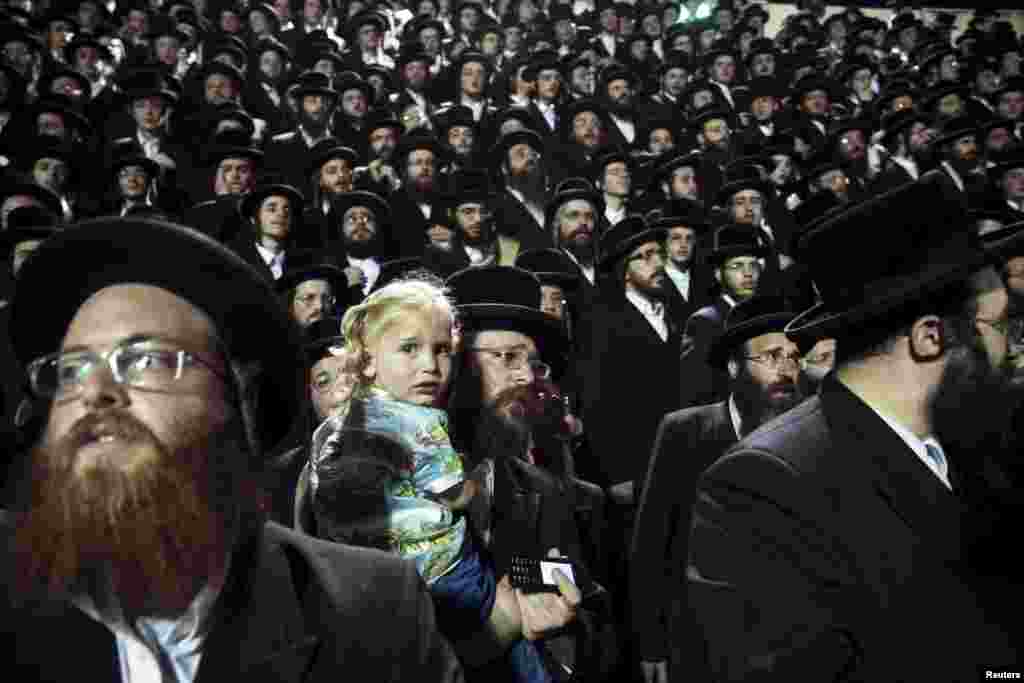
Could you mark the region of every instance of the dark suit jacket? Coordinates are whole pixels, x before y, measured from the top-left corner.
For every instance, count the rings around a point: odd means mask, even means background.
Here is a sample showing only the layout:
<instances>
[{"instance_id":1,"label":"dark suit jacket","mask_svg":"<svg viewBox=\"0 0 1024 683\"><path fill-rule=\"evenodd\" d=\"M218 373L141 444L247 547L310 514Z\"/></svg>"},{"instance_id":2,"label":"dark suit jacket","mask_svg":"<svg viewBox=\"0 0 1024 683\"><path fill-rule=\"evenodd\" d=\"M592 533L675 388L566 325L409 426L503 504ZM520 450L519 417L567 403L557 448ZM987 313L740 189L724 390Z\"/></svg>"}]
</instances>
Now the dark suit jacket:
<instances>
[{"instance_id":1,"label":"dark suit jacket","mask_svg":"<svg viewBox=\"0 0 1024 683\"><path fill-rule=\"evenodd\" d=\"M637 657L645 661L671 660L672 669L694 658L686 653L699 633L685 609L685 573L688 540L697 480L702 472L738 440L729 414L727 401L680 410L667 415L659 427L646 479L635 484L639 502L632 543L630 565L630 602L632 609L631 623Z\"/></svg>"},{"instance_id":2,"label":"dark suit jacket","mask_svg":"<svg viewBox=\"0 0 1024 683\"><path fill-rule=\"evenodd\" d=\"M283 178L285 182L292 185L298 189L307 197L310 193L309 180L304 172L309 158L309 148L299 130L296 128L290 131L273 136L266 144L264 167L272 170Z\"/></svg>"},{"instance_id":3,"label":"dark suit jacket","mask_svg":"<svg viewBox=\"0 0 1024 683\"><path fill-rule=\"evenodd\" d=\"M239 234L236 238L227 244L228 247L242 258L253 266L272 283L274 282L273 272L263 259L256 247L254 239L248 234L244 232ZM287 265L288 254L286 250L285 255L285 265Z\"/></svg>"},{"instance_id":4,"label":"dark suit jacket","mask_svg":"<svg viewBox=\"0 0 1024 683\"><path fill-rule=\"evenodd\" d=\"M197 683L236 681L298 682L336 681L350 675L385 681L460 681L464 679L451 649L436 629L431 601L413 565L383 553L320 541L269 522L256 524L233 555L229 578L214 610L214 624L206 639L196 679ZM7 661L9 681L120 681L117 650L111 631L68 603L13 608L4 600L2 623L17 626L17 650L13 662Z\"/></svg>"},{"instance_id":5,"label":"dark suit jacket","mask_svg":"<svg viewBox=\"0 0 1024 683\"><path fill-rule=\"evenodd\" d=\"M1019 619L1009 614L1019 603L1019 568L1004 562L993 575L980 576L982 539L1007 542L992 533L991 519L975 503L980 489L964 486L951 457L955 493L946 488L878 415L831 375L823 382L820 394L749 435L704 473L698 484L687 571L689 605L704 630L708 659L716 680L915 681L978 681L982 669L1020 666ZM984 453L970 453L963 475L977 468ZM690 680L688 671L679 671L679 680Z\"/></svg>"},{"instance_id":6,"label":"dark suit jacket","mask_svg":"<svg viewBox=\"0 0 1024 683\"><path fill-rule=\"evenodd\" d=\"M609 293L594 332L590 371L584 389L585 425L592 450L600 468L601 480L595 482L604 485L634 480L645 474L658 425L665 414L679 407L679 330L671 324L671 317L666 315L670 333L667 341L663 341L640 311L621 294L616 297Z\"/></svg>"},{"instance_id":7,"label":"dark suit jacket","mask_svg":"<svg viewBox=\"0 0 1024 683\"><path fill-rule=\"evenodd\" d=\"M388 258L416 258L421 256L427 243L427 231L429 227L429 222L423 215L418 206L406 192L398 191L391 196L389 200L391 211L391 221L389 237Z\"/></svg>"},{"instance_id":8,"label":"dark suit jacket","mask_svg":"<svg viewBox=\"0 0 1024 683\"><path fill-rule=\"evenodd\" d=\"M910 174L905 168L897 163L889 161L878 175L870 184L870 191L875 194L883 194L909 183L914 182L914 178Z\"/></svg>"},{"instance_id":9,"label":"dark suit jacket","mask_svg":"<svg viewBox=\"0 0 1024 683\"><path fill-rule=\"evenodd\" d=\"M509 192L505 190L498 195L493 207L497 228L500 233L518 239L520 243L520 252L537 249L554 248L552 237L543 225L539 225L527 210L525 206Z\"/></svg>"},{"instance_id":10,"label":"dark suit jacket","mask_svg":"<svg viewBox=\"0 0 1024 683\"><path fill-rule=\"evenodd\" d=\"M709 404L723 400L726 396L728 381L727 373L712 367L708 362L711 344L724 330L726 320L731 308L722 296L718 294L711 304L695 312L687 321L681 344L680 377L680 398L682 408Z\"/></svg>"}]
</instances>

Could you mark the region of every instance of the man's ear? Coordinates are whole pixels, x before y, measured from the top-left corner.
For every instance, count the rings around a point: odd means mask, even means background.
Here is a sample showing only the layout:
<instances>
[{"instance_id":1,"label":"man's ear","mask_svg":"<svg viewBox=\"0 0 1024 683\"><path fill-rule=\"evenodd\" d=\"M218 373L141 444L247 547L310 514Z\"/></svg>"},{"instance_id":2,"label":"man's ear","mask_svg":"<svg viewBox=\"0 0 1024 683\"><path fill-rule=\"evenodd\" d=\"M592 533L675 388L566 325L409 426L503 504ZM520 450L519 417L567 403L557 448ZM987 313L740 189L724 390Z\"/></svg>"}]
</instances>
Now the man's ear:
<instances>
[{"instance_id":1,"label":"man's ear","mask_svg":"<svg viewBox=\"0 0 1024 683\"><path fill-rule=\"evenodd\" d=\"M714 276L716 281L720 286L724 283L722 283L722 278L721 269L719 268L715 268L714 272Z\"/></svg>"},{"instance_id":2,"label":"man's ear","mask_svg":"<svg viewBox=\"0 0 1024 683\"><path fill-rule=\"evenodd\" d=\"M727 363L727 369L729 376L731 380L736 380L739 375L739 366L738 362L734 359L729 359Z\"/></svg>"},{"instance_id":3,"label":"man's ear","mask_svg":"<svg viewBox=\"0 0 1024 683\"><path fill-rule=\"evenodd\" d=\"M944 321L937 315L927 315L915 320L910 329L909 335L910 351L913 358L922 361L937 360L947 348L944 339Z\"/></svg>"},{"instance_id":4,"label":"man's ear","mask_svg":"<svg viewBox=\"0 0 1024 683\"><path fill-rule=\"evenodd\" d=\"M671 187L669 183L664 181L660 184L665 197L667 198L671 198Z\"/></svg>"}]
</instances>

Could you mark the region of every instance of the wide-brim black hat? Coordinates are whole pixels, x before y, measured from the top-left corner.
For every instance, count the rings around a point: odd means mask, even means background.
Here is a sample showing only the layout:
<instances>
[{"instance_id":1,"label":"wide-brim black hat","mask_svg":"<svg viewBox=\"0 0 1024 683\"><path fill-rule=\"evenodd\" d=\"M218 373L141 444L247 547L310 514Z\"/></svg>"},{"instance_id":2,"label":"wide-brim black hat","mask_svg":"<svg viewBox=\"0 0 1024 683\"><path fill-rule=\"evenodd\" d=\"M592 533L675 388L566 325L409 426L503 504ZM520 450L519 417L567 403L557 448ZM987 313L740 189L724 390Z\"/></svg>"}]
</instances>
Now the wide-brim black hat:
<instances>
[{"instance_id":1,"label":"wide-brim black hat","mask_svg":"<svg viewBox=\"0 0 1024 683\"><path fill-rule=\"evenodd\" d=\"M566 254L559 250L547 248L524 251L517 256L515 265L536 275L542 284L549 284L561 287L566 290L576 290L581 284L579 271Z\"/></svg>"},{"instance_id":2,"label":"wide-brim black hat","mask_svg":"<svg viewBox=\"0 0 1024 683\"><path fill-rule=\"evenodd\" d=\"M181 297L211 316L232 360L247 366L258 362L262 371L256 384L256 405L260 408L254 424L266 454L288 434L305 401L301 364L301 343L296 328L265 276L228 248L196 230L172 223L120 218L101 218L82 222L51 237L32 253L19 272L19 286L11 308L11 338L17 358L24 364L59 349L69 324L82 304L93 294L112 285L135 283L155 286ZM55 272L59 273L63 286L55 289L51 286Z\"/></svg>"},{"instance_id":3,"label":"wide-brim black hat","mask_svg":"<svg viewBox=\"0 0 1024 683\"><path fill-rule=\"evenodd\" d=\"M254 146L247 135L234 131L227 131L213 135L212 144L201 156L205 161L207 166L215 167L225 159L236 158L249 159L258 164L262 162L264 157L264 152Z\"/></svg>"},{"instance_id":4,"label":"wide-brim black hat","mask_svg":"<svg viewBox=\"0 0 1024 683\"><path fill-rule=\"evenodd\" d=\"M390 220L390 208L387 202L375 193L363 190L357 190L340 194L333 200L332 210L339 220L343 219L345 212L354 207L363 207L368 209L373 213L378 226L387 225Z\"/></svg>"},{"instance_id":5,"label":"wide-brim black hat","mask_svg":"<svg viewBox=\"0 0 1024 683\"><path fill-rule=\"evenodd\" d=\"M52 191L34 182L31 177L5 169L0 176L0 203L11 197L21 195L30 197L35 200L58 216L63 214L63 209L59 197Z\"/></svg>"},{"instance_id":6,"label":"wide-brim black hat","mask_svg":"<svg viewBox=\"0 0 1024 683\"><path fill-rule=\"evenodd\" d=\"M979 241L983 249L994 259L998 262L1003 262L1016 256L1024 255L1024 220L1004 226L998 230L980 236Z\"/></svg>"},{"instance_id":7,"label":"wide-brim black hat","mask_svg":"<svg viewBox=\"0 0 1024 683\"><path fill-rule=\"evenodd\" d=\"M357 74L353 73L351 75L337 79L333 92L335 98L343 97L344 93L350 90L358 90L362 92L368 103L373 103L375 92L372 85Z\"/></svg>"},{"instance_id":8,"label":"wide-brim black hat","mask_svg":"<svg viewBox=\"0 0 1024 683\"><path fill-rule=\"evenodd\" d=\"M333 159L346 159L354 168L358 161L358 155L354 150L341 144L337 138L327 138L314 146L309 152L309 160L306 169L306 177L311 176L314 172L319 171L324 164Z\"/></svg>"},{"instance_id":9,"label":"wide-brim black hat","mask_svg":"<svg viewBox=\"0 0 1024 683\"><path fill-rule=\"evenodd\" d=\"M565 103L558 112L559 121L564 123L560 127L564 129L567 137L572 127L573 118L583 112L591 112L595 114L603 121L608 121L608 116L607 109L597 98L585 98Z\"/></svg>"},{"instance_id":10,"label":"wide-brim black hat","mask_svg":"<svg viewBox=\"0 0 1024 683\"><path fill-rule=\"evenodd\" d=\"M56 113L63 117L66 122L81 132L84 137L88 137L93 130L92 124L87 117L74 108L69 98L62 95L49 94L44 96L34 104L33 111L35 115L43 113Z\"/></svg>"},{"instance_id":11,"label":"wide-brim black hat","mask_svg":"<svg viewBox=\"0 0 1024 683\"><path fill-rule=\"evenodd\" d=\"M80 47L91 47L97 50L103 60L109 62L114 59L108 47L99 41L98 37L92 34L79 33L69 42L65 46L64 51L65 59L68 64L76 64L75 53Z\"/></svg>"},{"instance_id":12,"label":"wide-brim black hat","mask_svg":"<svg viewBox=\"0 0 1024 683\"><path fill-rule=\"evenodd\" d=\"M550 226L558 210L565 204L570 201L577 200L582 200L589 203L594 207L595 221L599 222L604 213L605 207L602 196L595 191L584 189L573 189L564 191L555 194L547 205L545 212L545 225ZM595 232L597 227L595 224Z\"/></svg>"},{"instance_id":13,"label":"wide-brim black hat","mask_svg":"<svg viewBox=\"0 0 1024 683\"><path fill-rule=\"evenodd\" d=\"M409 257L411 258L394 259L380 264L380 272L370 292L381 289L391 283L402 279L416 271L421 271L432 272L424 262L423 258L417 257Z\"/></svg>"},{"instance_id":14,"label":"wide-brim black hat","mask_svg":"<svg viewBox=\"0 0 1024 683\"><path fill-rule=\"evenodd\" d=\"M723 185L716 194L715 203L718 206L725 206L728 199L738 192L745 190L753 190L762 194L766 199L771 196L772 184L757 177L749 176L744 176L728 182Z\"/></svg>"},{"instance_id":15,"label":"wide-brim black hat","mask_svg":"<svg viewBox=\"0 0 1024 683\"><path fill-rule=\"evenodd\" d=\"M49 238L59 230L59 218L47 209L39 206L30 205L16 208L10 211L7 217L7 228L0 232L0 255L6 259L8 254L20 243L28 241L41 241Z\"/></svg>"},{"instance_id":16,"label":"wide-brim black hat","mask_svg":"<svg viewBox=\"0 0 1024 683\"><path fill-rule=\"evenodd\" d=\"M771 333L783 333L786 327L794 318L796 314L790 311L783 298L777 296L759 295L738 304L729 312L723 332L712 341L708 357L709 365L725 371L729 357L738 345L761 335Z\"/></svg>"},{"instance_id":17,"label":"wide-brim black hat","mask_svg":"<svg viewBox=\"0 0 1024 683\"><path fill-rule=\"evenodd\" d=\"M538 133L530 129L515 131L502 135L491 149L491 161L496 167L505 162L508 151L517 144L526 144L539 153L543 157L548 154L543 140Z\"/></svg>"},{"instance_id":18,"label":"wide-brim black hat","mask_svg":"<svg viewBox=\"0 0 1024 683\"><path fill-rule=\"evenodd\" d=\"M307 371L323 358L335 355L334 350L345 346L345 340L341 333L341 319L336 317L325 317L312 323L305 328L303 350L305 354L305 367Z\"/></svg>"},{"instance_id":19,"label":"wide-brim black hat","mask_svg":"<svg viewBox=\"0 0 1024 683\"><path fill-rule=\"evenodd\" d=\"M274 282L275 288L278 292L286 292L309 280L324 280L330 283L335 297L340 301L344 302L347 298L348 286L347 276L337 264L325 259L319 250L294 250L289 253L285 263L285 269L281 277Z\"/></svg>"},{"instance_id":20,"label":"wide-brim black hat","mask_svg":"<svg viewBox=\"0 0 1024 683\"><path fill-rule=\"evenodd\" d=\"M446 156L446 150L435 136L425 133L412 133L414 134L403 135L397 145L394 154L394 158L403 162L407 157L407 155L416 150L428 150L433 152L437 166Z\"/></svg>"},{"instance_id":21,"label":"wide-brim black hat","mask_svg":"<svg viewBox=\"0 0 1024 683\"><path fill-rule=\"evenodd\" d=\"M692 167L697 175L700 176L702 171L703 166L702 153L696 150L687 152L681 154L674 150L670 153L671 157L657 165L651 180L652 184L656 184L666 180L673 174L676 169L683 167Z\"/></svg>"},{"instance_id":22,"label":"wide-brim black hat","mask_svg":"<svg viewBox=\"0 0 1024 683\"><path fill-rule=\"evenodd\" d=\"M713 235L712 247L708 255L708 263L715 267L729 259L742 256L750 256L760 258L766 257L769 252L767 246L761 242L757 233L751 225L737 224L728 224L718 228Z\"/></svg>"},{"instance_id":23,"label":"wide-brim black hat","mask_svg":"<svg viewBox=\"0 0 1024 683\"><path fill-rule=\"evenodd\" d=\"M234 66L221 61L207 61L201 68L198 75L199 82L204 82L210 75L221 75L236 81L240 85L245 83L245 77L242 71Z\"/></svg>"},{"instance_id":24,"label":"wide-brim black hat","mask_svg":"<svg viewBox=\"0 0 1024 683\"><path fill-rule=\"evenodd\" d=\"M154 161L145 156L141 149L129 139L121 143L124 149L116 150L110 162L107 172L116 176L122 169L128 166L142 166L150 178L157 178L160 174L160 166Z\"/></svg>"},{"instance_id":25,"label":"wide-brim black hat","mask_svg":"<svg viewBox=\"0 0 1024 683\"><path fill-rule=\"evenodd\" d=\"M627 216L605 232L600 241L600 252L601 256L599 264L600 269L605 272L611 271L620 259L627 255L632 249L649 242L664 242L666 235L666 229L649 226L642 216L636 214Z\"/></svg>"},{"instance_id":26,"label":"wide-brim black hat","mask_svg":"<svg viewBox=\"0 0 1024 683\"><path fill-rule=\"evenodd\" d=\"M993 163L987 170L988 177L993 180L1000 180L1003 174L1012 169L1019 168L1024 168L1024 148L1018 145L1010 148L994 156L991 160Z\"/></svg>"},{"instance_id":27,"label":"wide-brim black hat","mask_svg":"<svg viewBox=\"0 0 1024 683\"><path fill-rule=\"evenodd\" d=\"M519 332L531 338L537 346L542 360L549 365L556 380L563 374L567 365L568 337L560 321L540 310L541 300L541 283L535 275L521 268L506 266L488 266L463 269L447 278L446 283L466 331L508 330Z\"/></svg>"},{"instance_id":28,"label":"wide-brim black hat","mask_svg":"<svg viewBox=\"0 0 1024 683\"><path fill-rule=\"evenodd\" d=\"M243 197L239 203L239 213L244 217L251 217L255 214L263 200L271 196L283 196L289 199L293 221L298 220L301 216L304 198L301 192L293 186L281 183L270 183L258 185Z\"/></svg>"},{"instance_id":29,"label":"wide-brim black hat","mask_svg":"<svg viewBox=\"0 0 1024 683\"><path fill-rule=\"evenodd\" d=\"M833 214L812 225L798 240L797 250L821 296L821 302L797 316L786 328L787 335L802 345L827 336L839 338L878 322L930 295L936 295L965 279L988 262L988 257L968 229L966 207L958 193L947 193L940 172L930 171L919 180Z\"/></svg>"},{"instance_id":30,"label":"wide-brim black hat","mask_svg":"<svg viewBox=\"0 0 1024 683\"><path fill-rule=\"evenodd\" d=\"M970 135L977 135L978 131L978 126L977 121L972 118L966 116L962 116L946 121L942 128L933 138L931 144L935 148L951 143L962 137Z\"/></svg>"}]
</instances>

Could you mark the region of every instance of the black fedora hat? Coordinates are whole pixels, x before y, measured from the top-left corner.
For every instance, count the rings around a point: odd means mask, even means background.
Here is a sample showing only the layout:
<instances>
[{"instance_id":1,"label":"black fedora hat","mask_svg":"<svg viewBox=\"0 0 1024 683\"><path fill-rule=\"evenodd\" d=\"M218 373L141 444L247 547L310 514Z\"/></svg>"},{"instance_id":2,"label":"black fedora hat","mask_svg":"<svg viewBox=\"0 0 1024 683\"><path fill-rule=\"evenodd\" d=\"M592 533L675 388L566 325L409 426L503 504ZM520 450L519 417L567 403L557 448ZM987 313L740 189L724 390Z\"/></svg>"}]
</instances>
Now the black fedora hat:
<instances>
[{"instance_id":1,"label":"black fedora hat","mask_svg":"<svg viewBox=\"0 0 1024 683\"><path fill-rule=\"evenodd\" d=\"M728 224L718 228L714 233L712 244L708 258L708 263L716 268L728 259L743 256L764 257L768 255L768 249L760 240L757 234L750 225L736 224Z\"/></svg>"},{"instance_id":2,"label":"black fedora hat","mask_svg":"<svg viewBox=\"0 0 1024 683\"><path fill-rule=\"evenodd\" d=\"M987 169L988 177L994 181L1000 181L1005 173L1013 169L1024 168L1024 149L1019 145L1008 148L994 155L990 160L993 164Z\"/></svg>"},{"instance_id":3,"label":"black fedora hat","mask_svg":"<svg viewBox=\"0 0 1024 683\"><path fill-rule=\"evenodd\" d=\"M540 280L542 285L550 284L568 290L575 290L580 284L580 277L578 269L568 256L560 250L547 248L524 251L517 256L515 266L531 272Z\"/></svg>"},{"instance_id":4,"label":"black fedora hat","mask_svg":"<svg viewBox=\"0 0 1024 683\"><path fill-rule=\"evenodd\" d=\"M305 355L305 367L308 372L317 362L326 357L337 355L342 351L346 341L341 334L341 319L337 317L325 317L308 325L304 330L303 350Z\"/></svg>"},{"instance_id":5,"label":"black fedora hat","mask_svg":"<svg viewBox=\"0 0 1024 683\"><path fill-rule=\"evenodd\" d=\"M373 103L375 92L372 85L358 74L354 72L344 72L335 79L335 86L333 90L335 98L341 98L348 90L358 90L362 92L368 103Z\"/></svg>"},{"instance_id":6,"label":"black fedora hat","mask_svg":"<svg viewBox=\"0 0 1024 683\"><path fill-rule=\"evenodd\" d=\"M5 260L19 244L29 241L42 241L49 238L59 230L59 217L44 207L38 206L23 206L11 210L7 217L7 229L0 231L0 253Z\"/></svg>"},{"instance_id":7,"label":"black fedora hat","mask_svg":"<svg viewBox=\"0 0 1024 683\"><path fill-rule=\"evenodd\" d=\"M562 375L567 364L568 338L559 320L540 310L541 298L541 283L535 275L521 268L509 266L488 266L463 269L447 278L446 283L466 331L508 330L519 332L531 338L537 346L543 361L551 367L555 380Z\"/></svg>"},{"instance_id":8,"label":"black fedora hat","mask_svg":"<svg viewBox=\"0 0 1024 683\"><path fill-rule=\"evenodd\" d=\"M929 295L935 295L964 280L970 273L986 264L988 258L966 226L968 219L962 197L946 192L944 179L935 171L930 171L917 181L830 215L811 226L798 240L797 250L820 294L821 302L796 317L787 327L787 335L802 344L824 337L842 337L846 332L876 323Z\"/></svg>"},{"instance_id":9,"label":"black fedora hat","mask_svg":"<svg viewBox=\"0 0 1024 683\"><path fill-rule=\"evenodd\" d=\"M418 150L428 150L434 153L435 160L435 164L440 166L440 161L446 157L446 151L439 141L434 135L426 133L418 133L416 134L403 135L395 149L394 158L404 163L404 161L411 152Z\"/></svg>"},{"instance_id":10,"label":"black fedora hat","mask_svg":"<svg viewBox=\"0 0 1024 683\"><path fill-rule=\"evenodd\" d=\"M281 277L274 284L276 290L281 293L286 292L309 280L325 280L330 283L335 297L347 306L348 283L347 277L341 267L331 258L319 250L306 249L289 252L285 265L285 269Z\"/></svg>"},{"instance_id":11,"label":"black fedora hat","mask_svg":"<svg viewBox=\"0 0 1024 683\"><path fill-rule=\"evenodd\" d=\"M36 183L30 176L16 172L12 169L4 169L0 175L0 204L13 196L26 196L43 206L58 216L63 214L63 208L59 197L54 192Z\"/></svg>"},{"instance_id":12,"label":"black fedora hat","mask_svg":"<svg viewBox=\"0 0 1024 683\"><path fill-rule=\"evenodd\" d=\"M271 196L283 196L289 199L292 206L291 211L292 220L297 221L301 219L301 214L304 201L304 197L300 191L291 185L280 183L266 183L257 185L253 190L245 195L239 203L239 213L245 218L251 218L256 212L264 199Z\"/></svg>"},{"instance_id":13,"label":"black fedora hat","mask_svg":"<svg viewBox=\"0 0 1024 683\"><path fill-rule=\"evenodd\" d=\"M767 295L757 295L736 305L729 313L723 332L712 341L708 357L709 365L724 370L730 355L738 345L761 335L771 333L783 333L786 326L792 321L796 314L790 311L783 297Z\"/></svg>"},{"instance_id":14,"label":"black fedora hat","mask_svg":"<svg viewBox=\"0 0 1024 683\"><path fill-rule=\"evenodd\" d=\"M673 150L668 158L657 165L651 181L653 185L667 180L674 173L676 169L684 167L692 167L699 178L702 173L703 165L703 157L701 152L694 150L683 153L679 153Z\"/></svg>"},{"instance_id":15,"label":"black fedora hat","mask_svg":"<svg viewBox=\"0 0 1024 683\"><path fill-rule=\"evenodd\" d=\"M685 199L677 199L666 204L660 215L648 222L651 227L658 228L668 231L673 228L683 227L691 229L698 235L706 234L712 227L712 223L703 205L696 201Z\"/></svg>"},{"instance_id":16,"label":"black fedora hat","mask_svg":"<svg viewBox=\"0 0 1024 683\"><path fill-rule=\"evenodd\" d=\"M643 216L634 214L626 217L607 231L600 239L600 250L601 256L599 265L603 271L608 272L612 270L618 261L636 247L649 242L663 242L666 235L666 229L649 226Z\"/></svg>"},{"instance_id":17,"label":"black fedora hat","mask_svg":"<svg viewBox=\"0 0 1024 683\"><path fill-rule=\"evenodd\" d=\"M594 209L595 221L599 221L603 215L605 210L603 198L596 191L591 189L577 188L556 193L546 207L545 216L545 226L551 226L554 218L558 211L562 206L570 201L577 200L582 200L591 204Z\"/></svg>"},{"instance_id":18,"label":"black fedora hat","mask_svg":"<svg viewBox=\"0 0 1024 683\"><path fill-rule=\"evenodd\" d=\"M977 135L978 131L978 124L976 120L967 116L960 116L945 121L944 123L933 139L931 144L935 148L954 142L958 139L970 135Z\"/></svg>"},{"instance_id":19,"label":"black fedora hat","mask_svg":"<svg viewBox=\"0 0 1024 683\"><path fill-rule=\"evenodd\" d=\"M11 309L11 340L17 356L23 364L58 350L68 326L81 305L95 292L114 285L130 282L161 287L198 307L212 318L232 360L245 364L259 363L263 369L256 386L256 403L261 411L254 424L266 454L288 434L304 402L299 333L264 275L223 245L193 229L171 223L121 218L100 218L79 223L54 235L38 248L25 263L19 274L19 285ZM54 290L50 285L55 273L59 273L64 287Z\"/></svg>"},{"instance_id":20,"label":"black fedora hat","mask_svg":"<svg viewBox=\"0 0 1024 683\"><path fill-rule=\"evenodd\" d=\"M146 157L142 148L138 141L133 138L119 138L111 143L110 162L107 172L115 176L126 166L140 166L144 168L151 179L159 177L160 167L156 162Z\"/></svg>"},{"instance_id":21,"label":"black fedora hat","mask_svg":"<svg viewBox=\"0 0 1024 683\"><path fill-rule=\"evenodd\" d=\"M358 156L354 150L345 146L336 138L330 137L319 142L308 151L308 162L306 168L306 177L310 176L315 172L319 171L324 164L333 159L346 159L353 167L357 164Z\"/></svg>"},{"instance_id":22,"label":"black fedora hat","mask_svg":"<svg viewBox=\"0 0 1024 683\"><path fill-rule=\"evenodd\" d=\"M506 161L507 152L514 146L518 144L526 144L543 156L546 156L547 152L544 142L540 135L531 129L526 129L512 132L502 135L491 149L491 156L492 162L495 166L499 166Z\"/></svg>"},{"instance_id":23,"label":"black fedora hat","mask_svg":"<svg viewBox=\"0 0 1024 683\"><path fill-rule=\"evenodd\" d=\"M379 230L380 226L387 225L390 220L390 208L387 202L375 193L363 190L353 190L355 191L340 194L333 202L332 209L339 221L343 220L345 212L354 207L363 207L369 209L374 215Z\"/></svg>"},{"instance_id":24,"label":"black fedora hat","mask_svg":"<svg viewBox=\"0 0 1024 683\"><path fill-rule=\"evenodd\" d=\"M1004 226L1000 229L979 236L979 242L984 250L999 263L1003 263L1013 257L1024 255L1024 220Z\"/></svg>"},{"instance_id":25,"label":"black fedora hat","mask_svg":"<svg viewBox=\"0 0 1024 683\"><path fill-rule=\"evenodd\" d=\"M490 201L494 198L495 194L491 186L489 173L480 169L463 169L450 174L447 178L443 192L446 204L452 208L464 203L485 203Z\"/></svg>"},{"instance_id":26,"label":"black fedora hat","mask_svg":"<svg viewBox=\"0 0 1024 683\"><path fill-rule=\"evenodd\" d=\"M262 162L264 155L263 151L253 145L251 138L243 131L227 130L212 135L212 144L207 152L199 154L206 162L207 166L216 166L225 159L236 158L249 159L258 164Z\"/></svg>"},{"instance_id":27,"label":"black fedora hat","mask_svg":"<svg viewBox=\"0 0 1024 683\"><path fill-rule=\"evenodd\" d=\"M381 289L391 283L411 276L415 273L421 274L428 273L433 273L424 262L424 258L418 257L395 259L381 263L380 272L370 292Z\"/></svg>"}]
</instances>

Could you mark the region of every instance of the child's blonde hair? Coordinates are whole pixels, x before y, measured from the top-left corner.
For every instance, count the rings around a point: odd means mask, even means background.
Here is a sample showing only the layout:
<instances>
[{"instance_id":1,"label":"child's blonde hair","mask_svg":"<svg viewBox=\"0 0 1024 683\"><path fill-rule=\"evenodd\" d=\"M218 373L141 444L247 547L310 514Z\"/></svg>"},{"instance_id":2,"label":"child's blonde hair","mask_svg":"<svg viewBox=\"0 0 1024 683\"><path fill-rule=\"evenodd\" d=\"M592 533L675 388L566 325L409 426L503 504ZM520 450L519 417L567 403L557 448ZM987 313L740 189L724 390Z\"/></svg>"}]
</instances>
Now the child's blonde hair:
<instances>
[{"instance_id":1,"label":"child's blonde hair","mask_svg":"<svg viewBox=\"0 0 1024 683\"><path fill-rule=\"evenodd\" d=\"M457 342L457 318L455 308L446 289L439 280L432 281L424 278L414 277L393 282L372 293L362 302L346 311L341 324L341 332L346 341L345 348L352 354L356 379L356 392L370 385L364 373L369 361L369 349L377 338L405 313L411 310L424 311L435 308L448 315L452 327L453 347Z\"/></svg>"}]
</instances>

